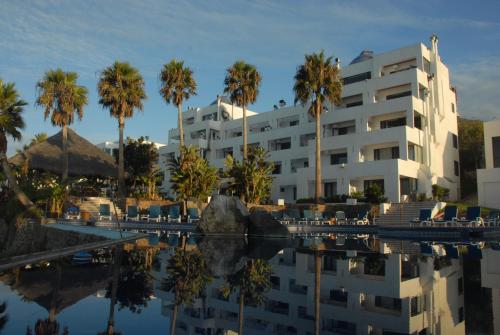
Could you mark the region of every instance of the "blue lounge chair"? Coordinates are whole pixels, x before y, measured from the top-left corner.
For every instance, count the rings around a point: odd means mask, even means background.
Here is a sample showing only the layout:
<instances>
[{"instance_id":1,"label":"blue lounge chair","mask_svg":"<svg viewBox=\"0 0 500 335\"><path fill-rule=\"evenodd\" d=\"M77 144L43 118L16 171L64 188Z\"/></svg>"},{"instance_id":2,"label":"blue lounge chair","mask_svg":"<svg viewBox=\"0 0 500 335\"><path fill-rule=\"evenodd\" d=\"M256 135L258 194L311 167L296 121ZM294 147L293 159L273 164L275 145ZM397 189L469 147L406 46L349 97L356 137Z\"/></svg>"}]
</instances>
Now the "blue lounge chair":
<instances>
[{"instance_id":1,"label":"blue lounge chair","mask_svg":"<svg viewBox=\"0 0 500 335\"><path fill-rule=\"evenodd\" d=\"M474 259L482 259L482 253L481 246L477 244L470 244L468 247L468 256Z\"/></svg>"},{"instance_id":2,"label":"blue lounge chair","mask_svg":"<svg viewBox=\"0 0 500 335\"><path fill-rule=\"evenodd\" d=\"M474 207L469 207L467 208L466 217L458 220L458 223L465 226L484 226L484 222L480 215L481 211L481 207L477 206L472 206Z\"/></svg>"},{"instance_id":3,"label":"blue lounge chair","mask_svg":"<svg viewBox=\"0 0 500 335\"><path fill-rule=\"evenodd\" d=\"M459 251L457 246L456 245L447 243L447 244L444 245L447 257L455 259L458 259L459 257Z\"/></svg>"},{"instance_id":4,"label":"blue lounge chair","mask_svg":"<svg viewBox=\"0 0 500 335\"><path fill-rule=\"evenodd\" d=\"M496 210L491 210L486 218L485 217L484 223L489 226L496 226L500 224L500 212Z\"/></svg>"},{"instance_id":5,"label":"blue lounge chair","mask_svg":"<svg viewBox=\"0 0 500 335\"><path fill-rule=\"evenodd\" d=\"M433 223L438 224L442 224L446 225L451 224L455 224L458 219L457 218L458 210L457 206L451 205L447 205L445 208L444 215L442 219L435 219L434 218Z\"/></svg>"},{"instance_id":6,"label":"blue lounge chair","mask_svg":"<svg viewBox=\"0 0 500 335\"><path fill-rule=\"evenodd\" d=\"M196 222L200 220L199 213L197 208L188 208L187 213L188 211L188 223Z\"/></svg>"},{"instance_id":7,"label":"blue lounge chair","mask_svg":"<svg viewBox=\"0 0 500 335\"><path fill-rule=\"evenodd\" d=\"M411 221L411 223L417 223L421 225L425 225L431 223L432 219L432 210L430 209L420 209L419 218L417 218Z\"/></svg>"},{"instance_id":8,"label":"blue lounge chair","mask_svg":"<svg viewBox=\"0 0 500 335\"><path fill-rule=\"evenodd\" d=\"M111 222L111 218L110 205L108 204L100 204L99 209L98 218L100 221L104 219L110 220Z\"/></svg>"},{"instance_id":9,"label":"blue lounge chair","mask_svg":"<svg viewBox=\"0 0 500 335\"><path fill-rule=\"evenodd\" d=\"M80 210L78 206L72 206L68 208L64 215L64 218L68 220L80 220L81 216L80 215Z\"/></svg>"},{"instance_id":10,"label":"blue lounge chair","mask_svg":"<svg viewBox=\"0 0 500 335\"><path fill-rule=\"evenodd\" d=\"M304 210L304 218L300 221L303 222L305 221L306 224L321 224L322 218L318 217L318 213L311 210Z\"/></svg>"},{"instance_id":11,"label":"blue lounge chair","mask_svg":"<svg viewBox=\"0 0 500 335\"><path fill-rule=\"evenodd\" d=\"M167 217L167 221L170 223L173 222L177 223L181 223L180 206L176 205L169 207L169 213Z\"/></svg>"},{"instance_id":12,"label":"blue lounge chair","mask_svg":"<svg viewBox=\"0 0 500 335\"><path fill-rule=\"evenodd\" d=\"M150 205L149 208L148 214L146 218L148 222L150 221L161 222L162 217L161 212L161 206L157 205Z\"/></svg>"},{"instance_id":13,"label":"blue lounge chair","mask_svg":"<svg viewBox=\"0 0 500 335\"><path fill-rule=\"evenodd\" d=\"M138 206L134 205L131 205L127 206L127 212L125 216L125 221L130 221L128 220L135 221L139 221L139 215Z\"/></svg>"},{"instance_id":14,"label":"blue lounge chair","mask_svg":"<svg viewBox=\"0 0 500 335\"><path fill-rule=\"evenodd\" d=\"M291 208L284 212L283 215L283 222L286 224L293 224L298 223L301 218L299 209L297 208Z\"/></svg>"},{"instance_id":15,"label":"blue lounge chair","mask_svg":"<svg viewBox=\"0 0 500 335\"><path fill-rule=\"evenodd\" d=\"M423 255L428 256L432 256L433 254L433 250L432 245L428 242L421 242L420 245L420 253Z\"/></svg>"}]
</instances>

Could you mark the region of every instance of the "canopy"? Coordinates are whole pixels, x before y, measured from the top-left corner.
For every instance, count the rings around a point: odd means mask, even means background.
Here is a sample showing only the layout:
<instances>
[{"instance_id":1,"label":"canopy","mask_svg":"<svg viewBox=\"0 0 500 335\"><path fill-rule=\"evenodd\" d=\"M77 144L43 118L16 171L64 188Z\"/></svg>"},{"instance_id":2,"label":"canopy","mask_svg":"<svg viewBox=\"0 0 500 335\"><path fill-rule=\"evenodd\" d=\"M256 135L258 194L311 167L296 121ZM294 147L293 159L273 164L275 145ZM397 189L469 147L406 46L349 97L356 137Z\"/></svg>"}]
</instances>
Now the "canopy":
<instances>
[{"instance_id":1,"label":"canopy","mask_svg":"<svg viewBox=\"0 0 500 335\"><path fill-rule=\"evenodd\" d=\"M79 135L71 129L67 128L68 152L68 174L74 176L90 176L113 177L117 177L117 166L114 158ZM34 145L30 147L25 151L12 157L9 162L18 166L24 164L27 159L29 169L36 169L48 171L58 174L62 174L63 163L62 140L62 130L45 141Z\"/></svg>"}]
</instances>

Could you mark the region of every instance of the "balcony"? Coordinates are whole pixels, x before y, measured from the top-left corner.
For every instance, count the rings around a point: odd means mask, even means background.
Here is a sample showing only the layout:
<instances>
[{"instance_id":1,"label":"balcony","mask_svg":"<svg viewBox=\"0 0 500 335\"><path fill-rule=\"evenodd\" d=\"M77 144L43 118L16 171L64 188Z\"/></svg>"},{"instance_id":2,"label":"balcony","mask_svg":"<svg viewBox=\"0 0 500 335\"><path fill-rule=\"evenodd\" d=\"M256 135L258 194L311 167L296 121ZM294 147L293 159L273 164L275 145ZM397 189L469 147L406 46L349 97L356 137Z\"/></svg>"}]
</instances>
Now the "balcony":
<instances>
[{"instance_id":1,"label":"balcony","mask_svg":"<svg viewBox=\"0 0 500 335\"><path fill-rule=\"evenodd\" d=\"M268 150L271 151L277 151L286 150L291 148L291 137L286 137L288 138L283 138L269 141L268 144Z\"/></svg>"}]
</instances>

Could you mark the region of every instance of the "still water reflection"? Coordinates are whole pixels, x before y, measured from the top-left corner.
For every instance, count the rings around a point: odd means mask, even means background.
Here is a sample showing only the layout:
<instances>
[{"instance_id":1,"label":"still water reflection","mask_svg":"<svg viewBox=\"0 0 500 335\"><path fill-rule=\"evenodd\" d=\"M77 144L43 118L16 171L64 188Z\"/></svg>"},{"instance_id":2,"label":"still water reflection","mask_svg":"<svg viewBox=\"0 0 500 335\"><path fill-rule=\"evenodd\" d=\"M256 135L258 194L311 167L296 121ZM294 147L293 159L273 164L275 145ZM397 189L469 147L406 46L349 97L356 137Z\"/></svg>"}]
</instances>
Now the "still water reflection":
<instances>
[{"instance_id":1,"label":"still water reflection","mask_svg":"<svg viewBox=\"0 0 500 335\"><path fill-rule=\"evenodd\" d=\"M408 334L500 334L500 249L498 243L416 243L407 241L383 240L368 236L331 236L319 238L299 238L287 240L202 239L186 238L172 234L109 250L93 251L93 264L76 265L71 257L22 269L13 269L0 274L0 334L217 334Z\"/></svg>"}]
</instances>

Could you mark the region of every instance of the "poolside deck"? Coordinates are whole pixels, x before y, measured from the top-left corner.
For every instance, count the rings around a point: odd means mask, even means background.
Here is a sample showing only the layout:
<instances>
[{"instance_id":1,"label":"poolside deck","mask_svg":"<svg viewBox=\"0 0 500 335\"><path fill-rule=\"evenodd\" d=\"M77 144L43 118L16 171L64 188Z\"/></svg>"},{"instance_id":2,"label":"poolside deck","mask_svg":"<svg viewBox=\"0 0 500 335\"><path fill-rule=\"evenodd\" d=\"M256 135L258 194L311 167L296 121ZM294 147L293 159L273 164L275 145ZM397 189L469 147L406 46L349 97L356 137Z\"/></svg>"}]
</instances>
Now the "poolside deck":
<instances>
[{"instance_id":1,"label":"poolside deck","mask_svg":"<svg viewBox=\"0 0 500 335\"><path fill-rule=\"evenodd\" d=\"M82 234L89 234L99 236L105 238L104 240L76 245L52 250L48 250L10 257L6 259L2 259L0 266L0 271L13 268L50 260L74 254L78 252L87 251L103 248L107 248L112 246L134 241L143 238L147 238L148 234L125 232L86 226L74 224L66 224L57 223L45 225L48 228L76 232Z\"/></svg>"}]
</instances>

